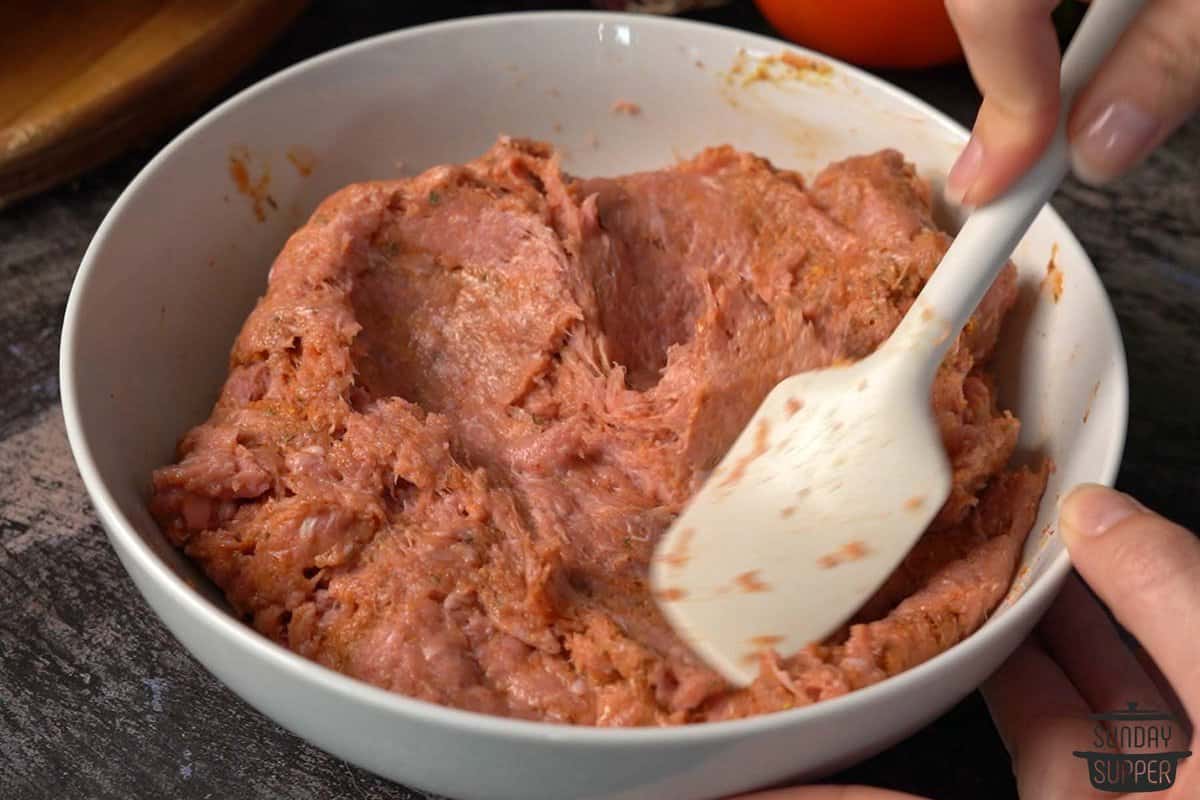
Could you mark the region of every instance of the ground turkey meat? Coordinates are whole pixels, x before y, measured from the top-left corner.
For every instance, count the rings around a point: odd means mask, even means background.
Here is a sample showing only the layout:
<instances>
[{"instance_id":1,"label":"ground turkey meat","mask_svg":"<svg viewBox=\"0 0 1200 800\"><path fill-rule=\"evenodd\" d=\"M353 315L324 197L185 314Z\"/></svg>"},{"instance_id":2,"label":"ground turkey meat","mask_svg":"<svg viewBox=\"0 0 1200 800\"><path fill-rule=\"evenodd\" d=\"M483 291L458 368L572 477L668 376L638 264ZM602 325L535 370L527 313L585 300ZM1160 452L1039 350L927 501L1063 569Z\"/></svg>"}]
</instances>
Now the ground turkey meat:
<instances>
[{"instance_id":1,"label":"ground turkey meat","mask_svg":"<svg viewBox=\"0 0 1200 800\"><path fill-rule=\"evenodd\" d=\"M291 238L271 269L269 286L235 341L227 379L210 418L181 439L177 462L154 473L151 509L165 531L224 591L233 608L264 635L337 671L413 697L490 714L595 725L659 725L733 718L808 704L882 680L940 653L976 630L1006 592L1045 485L1046 469L1008 469L1019 421L997 407L987 360L1016 291L1015 269L1005 270L947 357L933 390L933 403L954 471L954 491L929 530L898 571L842 632L799 653L765 657L756 683L735 691L687 649L662 618L647 588L647 566L656 542L776 382L796 372L863 358L894 329L950 242L931 220L929 189L897 152L885 151L832 164L810 183L753 155L720 146L668 169L613 178L578 179L564 174L551 146L504 138L476 162L434 168L412 179L355 184L329 197Z\"/></svg>"}]
</instances>

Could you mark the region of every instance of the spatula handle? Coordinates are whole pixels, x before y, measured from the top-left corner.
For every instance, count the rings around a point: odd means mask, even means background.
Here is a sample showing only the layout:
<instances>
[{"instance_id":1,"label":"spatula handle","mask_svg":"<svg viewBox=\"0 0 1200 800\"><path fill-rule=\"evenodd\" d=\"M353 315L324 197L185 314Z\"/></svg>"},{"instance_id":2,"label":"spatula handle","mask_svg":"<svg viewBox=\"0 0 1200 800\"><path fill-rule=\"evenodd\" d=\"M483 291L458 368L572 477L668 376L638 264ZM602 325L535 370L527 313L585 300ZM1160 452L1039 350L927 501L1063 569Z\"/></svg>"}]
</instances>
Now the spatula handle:
<instances>
[{"instance_id":1,"label":"spatula handle","mask_svg":"<svg viewBox=\"0 0 1200 800\"><path fill-rule=\"evenodd\" d=\"M1064 56L1060 81L1062 99L1059 123L1053 139L1037 163L1009 190L994 201L972 212L890 342L900 347L924 350L924 363L930 379L957 336L1036 217L1068 171L1070 159L1065 126L1076 94L1086 85L1146 0L1093 0Z\"/></svg>"}]
</instances>

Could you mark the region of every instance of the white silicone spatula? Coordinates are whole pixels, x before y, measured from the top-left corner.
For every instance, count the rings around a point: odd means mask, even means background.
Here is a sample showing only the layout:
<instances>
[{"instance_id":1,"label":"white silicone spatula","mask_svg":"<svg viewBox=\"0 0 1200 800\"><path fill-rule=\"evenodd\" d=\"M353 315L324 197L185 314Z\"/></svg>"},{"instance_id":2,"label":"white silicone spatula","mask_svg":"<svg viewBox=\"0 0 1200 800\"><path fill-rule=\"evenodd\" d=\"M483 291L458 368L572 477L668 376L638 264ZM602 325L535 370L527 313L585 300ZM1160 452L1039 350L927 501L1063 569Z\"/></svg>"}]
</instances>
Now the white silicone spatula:
<instances>
[{"instance_id":1,"label":"white silicone spatula","mask_svg":"<svg viewBox=\"0 0 1200 800\"><path fill-rule=\"evenodd\" d=\"M659 543L649 572L655 595L669 621L698 654L736 686L755 679L762 650L769 648L787 655L827 636L847 621L898 566L948 497L952 474L931 409L931 385L943 357L1031 223L1068 171L1065 119L1072 101L1142 5L1144 0L1094 0L1065 55L1061 75L1063 111L1055 138L1038 163L1005 195L971 214L936 270L894 333L874 354L854 365L805 373L784 380L770 394L710 478Z\"/></svg>"}]
</instances>

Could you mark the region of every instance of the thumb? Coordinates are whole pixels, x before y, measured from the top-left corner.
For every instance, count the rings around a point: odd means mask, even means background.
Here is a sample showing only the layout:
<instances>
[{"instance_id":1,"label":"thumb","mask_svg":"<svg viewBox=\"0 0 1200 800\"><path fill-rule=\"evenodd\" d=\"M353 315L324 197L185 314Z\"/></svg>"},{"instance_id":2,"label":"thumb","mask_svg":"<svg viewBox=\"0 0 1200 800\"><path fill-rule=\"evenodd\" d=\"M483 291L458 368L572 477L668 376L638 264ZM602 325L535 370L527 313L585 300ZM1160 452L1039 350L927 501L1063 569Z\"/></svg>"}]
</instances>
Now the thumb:
<instances>
[{"instance_id":1,"label":"thumb","mask_svg":"<svg viewBox=\"0 0 1200 800\"><path fill-rule=\"evenodd\" d=\"M1191 532L1155 514L1129 496L1101 486L1087 485L1076 488L1063 502L1060 512L1060 529L1078 573L1154 659L1194 720L1200 707L1200 543Z\"/></svg>"}]
</instances>

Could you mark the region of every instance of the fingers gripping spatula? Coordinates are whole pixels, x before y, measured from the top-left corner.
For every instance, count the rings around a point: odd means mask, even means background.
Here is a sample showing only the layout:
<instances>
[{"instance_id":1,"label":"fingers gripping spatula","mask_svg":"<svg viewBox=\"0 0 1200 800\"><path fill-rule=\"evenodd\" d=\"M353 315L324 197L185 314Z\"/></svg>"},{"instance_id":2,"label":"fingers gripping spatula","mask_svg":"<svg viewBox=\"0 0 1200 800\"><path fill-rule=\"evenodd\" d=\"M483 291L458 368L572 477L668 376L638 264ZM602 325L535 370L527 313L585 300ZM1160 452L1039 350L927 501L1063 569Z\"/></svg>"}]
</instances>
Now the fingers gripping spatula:
<instances>
[{"instance_id":1,"label":"fingers gripping spatula","mask_svg":"<svg viewBox=\"0 0 1200 800\"><path fill-rule=\"evenodd\" d=\"M658 544L650 570L652 589L667 619L698 654L735 686L753 682L764 648L788 655L828 636L851 617L897 567L948 498L952 473L931 408L931 385L944 356L1024 234L1069 169L1065 122L1072 102L1139 9L1144 0L1094 0L1065 55L1061 71L1062 111L1055 139L1035 166L1005 195L971 214L936 270L892 335L870 356L853 365L803 373L784 380L772 390L714 472Z\"/></svg>"}]
</instances>

